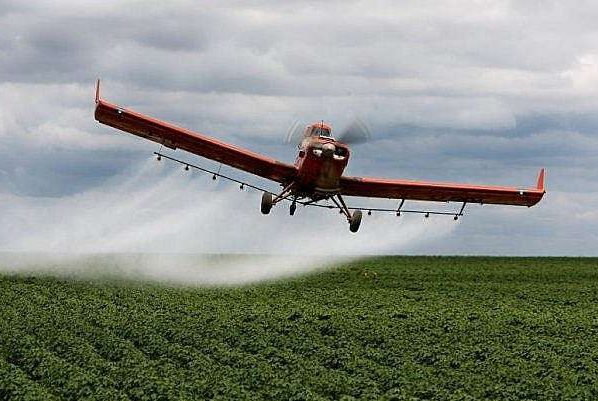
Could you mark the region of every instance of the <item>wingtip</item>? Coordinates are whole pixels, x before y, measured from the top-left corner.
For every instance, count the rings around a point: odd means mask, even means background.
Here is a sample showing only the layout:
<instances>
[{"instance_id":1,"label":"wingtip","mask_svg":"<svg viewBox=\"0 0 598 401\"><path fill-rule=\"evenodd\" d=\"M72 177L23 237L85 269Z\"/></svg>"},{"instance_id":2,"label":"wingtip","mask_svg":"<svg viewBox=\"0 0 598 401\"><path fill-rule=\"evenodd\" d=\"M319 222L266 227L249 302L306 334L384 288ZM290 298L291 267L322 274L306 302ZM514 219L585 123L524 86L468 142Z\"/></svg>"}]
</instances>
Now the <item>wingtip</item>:
<instances>
[{"instance_id":1,"label":"wingtip","mask_svg":"<svg viewBox=\"0 0 598 401\"><path fill-rule=\"evenodd\" d=\"M95 102L96 104L99 103L100 99L100 79L98 78L96 82L95 95Z\"/></svg>"},{"instance_id":2,"label":"wingtip","mask_svg":"<svg viewBox=\"0 0 598 401\"><path fill-rule=\"evenodd\" d=\"M537 190L541 190L541 191L545 192L545 168L542 168L539 173L537 183Z\"/></svg>"}]
</instances>

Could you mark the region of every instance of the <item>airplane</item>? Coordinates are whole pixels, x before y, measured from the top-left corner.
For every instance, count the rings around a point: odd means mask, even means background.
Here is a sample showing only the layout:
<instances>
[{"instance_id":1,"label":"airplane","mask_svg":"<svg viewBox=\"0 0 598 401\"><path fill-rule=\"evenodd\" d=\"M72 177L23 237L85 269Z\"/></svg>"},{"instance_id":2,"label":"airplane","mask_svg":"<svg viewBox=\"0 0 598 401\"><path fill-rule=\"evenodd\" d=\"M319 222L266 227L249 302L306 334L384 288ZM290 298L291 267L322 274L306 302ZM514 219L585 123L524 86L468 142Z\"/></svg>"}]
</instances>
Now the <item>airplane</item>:
<instances>
[{"instance_id":1,"label":"airplane","mask_svg":"<svg viewBox=\"0 0 598 401\"><path fill-rule=\"evenodd\" d=\"M170 149L180 149L281 184L282 190L277 194L227 176L197 166L193 167L213 174L213 179L220 176L241 184L241 190L246 186L263 191L261 202L261 213L268 215L274 205L284 200L290 201L289 215L294 215L298 204L338 209L347 221L351 232L358 232L362 218L362 211L393 211L399 216L403 213L422 213L428 218L430 214L453 215L455 220L462 216L465 205L471 203L513 205L530 207L538 203L545 193L545 170L541 168L535 188L525 188L433 182L398 179L355 177L342 175L352 155L349 146L350 140L336 139L332 136L332 126L322 121L305 126L294 164L286 163L218 140L212 137L204 135L108 102L100 98L100 81L97 80L95 94L95 118L98 122L158 143ZM406 200L444 202L461 202L460 212L443 212L402 209ZM401 201L397 209L348 207L344 196L397 199ZM157 152L158 161L163 157L185 164L186 171L191 164ZM333 205L324 206L321 201L332 201Z\"/></svg>"}]
</instances>

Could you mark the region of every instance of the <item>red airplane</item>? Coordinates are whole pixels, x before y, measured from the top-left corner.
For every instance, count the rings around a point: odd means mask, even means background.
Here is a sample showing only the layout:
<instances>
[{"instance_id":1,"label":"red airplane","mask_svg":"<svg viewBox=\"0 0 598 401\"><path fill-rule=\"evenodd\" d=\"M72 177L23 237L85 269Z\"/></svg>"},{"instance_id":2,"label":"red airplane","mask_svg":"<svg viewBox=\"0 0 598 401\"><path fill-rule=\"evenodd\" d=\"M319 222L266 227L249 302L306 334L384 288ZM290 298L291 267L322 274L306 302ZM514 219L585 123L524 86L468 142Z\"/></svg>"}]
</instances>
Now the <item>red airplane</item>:
<instances>
[{"instance_id":1,"label":"red airplane","mask_svg":"<svg viewBox=\"0 0 598 401\"><path fill-rule=\"evenodd\" d=\"M530 207L539 202L545 193L544 183L545 169L540 170L536 188L524 188L475 185L376 178L368 178L344 176L343 172L348 163L351 153L346 140L334 140L330 126L322 121L309 125L305 128L297 157L294 164L288 164L218 140L104 101L100 97L98 79L95 98L95 119L101 123L150 140L172 149L180 148L192 153L279 183L283 189L277 196L266 190L200 167L192 167L215 174L213 178L221 176L241 184L241 189L246 186L264 191L261 203L261 213L268 214L273 206L283 200L291 201L290 214L294 215L297 204L336 208L345 216L351 232L358 232L362 217L362 211L392 211L398 214L405 213L439 214L453 215L455 220L462 215L466 203L517 205ZM440 212L402 209L405 200L448 202L462 202L460 212ZM348 207L343 196L399 199L400 203L397 209L366 208ZM156 152L158 159L164 157L185 164L185 169L189 169L190 164ZM335 206L326 206L316 202L331 200Z\"/></svg>"}]
</instances>

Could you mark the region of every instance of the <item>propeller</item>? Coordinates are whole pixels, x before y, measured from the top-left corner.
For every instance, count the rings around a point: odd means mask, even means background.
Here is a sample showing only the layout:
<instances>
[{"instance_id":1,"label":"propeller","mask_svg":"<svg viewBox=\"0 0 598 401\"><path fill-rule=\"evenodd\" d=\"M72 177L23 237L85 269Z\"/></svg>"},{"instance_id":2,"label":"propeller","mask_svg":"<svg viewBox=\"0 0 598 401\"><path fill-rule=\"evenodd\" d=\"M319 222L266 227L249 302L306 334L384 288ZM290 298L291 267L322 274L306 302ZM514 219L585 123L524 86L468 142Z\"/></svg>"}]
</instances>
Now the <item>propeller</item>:
<instances>
[{"instance_id":1,"label":"propeller","mask_svg":"<svg viewBox=\"0 0 598 401\"><path fill-rule=\"evenodd\" d=\"M333 137L340 142L350 145L367 143L372 137L371 132L367 125L360 119L356 118L353 122L340 132L338 136L333 133ZM302 139L304 127L299 120L295 120L289 128L286 135L285 140L285 144L294 143L298 143Z\"/></svg>"},{"instance_id":2,"label":"propeller","mask_svg":"<svg viewBox=\"0 0 598 401\"><path fill-rule=\"evenodd\" d=\"M294 143L298 143L300 140L302 136L303 130L303 128L299 120L295 120L291 126L289 128L287 132L285 140L285 144Z\"/></svg>"},{"instance_id":3,"label":"propeller","mask_svg":"<svg viewBox=\"0 0 598 401\"><path fill-rule=\"evenodd\" d=\"M352 123L343 130L336 138L340 142L351 145L356 144L362 144L367 142L372 138L371 132L365 123L359 119L355 119Z\"/></svg>"}]
</instances>

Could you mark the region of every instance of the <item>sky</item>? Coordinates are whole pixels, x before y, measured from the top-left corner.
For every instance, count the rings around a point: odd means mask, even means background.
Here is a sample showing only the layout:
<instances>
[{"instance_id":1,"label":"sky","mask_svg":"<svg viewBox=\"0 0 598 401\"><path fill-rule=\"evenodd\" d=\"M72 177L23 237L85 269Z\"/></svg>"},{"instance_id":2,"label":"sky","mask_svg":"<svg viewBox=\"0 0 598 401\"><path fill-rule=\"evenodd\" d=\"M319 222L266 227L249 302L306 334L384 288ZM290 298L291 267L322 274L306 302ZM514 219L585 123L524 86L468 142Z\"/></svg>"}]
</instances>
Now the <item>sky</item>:
<instances>
[{"instance_id":1,"label":"sky","mask_svg":"<svg viewBox=\"0 0 598 401\"><path fill-rule=\"evenodd\" d=\"M442 236L425 235L407 247L402 246L400 223L390 215L383 231L363 237L361 242L385 235L385 248L371 247L372 251L384 253L524 255L598 255L598 49L598 5L591 1L327 1L231 1L213 2L191 1L0 1L0 195L5 212L0 221L6 227L21 227L34 216L54 215L38 223L55 226L88 210L93 203L104 204L120 179L145 166L157 145L98 124L93 118L94 80L102 78L102 96L110 101L291 163L297 149L283 142L288 129L294 122L329 121L337 131L357 117L369 124L374 140L354 148L347 174L499 185L534 186L539 168L547 168L547 196L532 209L501 206L471 206L464 217ZM242 250L252 250L252 225L270 223L259 216L245 222L235 237ZM241 212L259 214L259 194L238 199ZM164 172L137 177L151 189L164 182ZM18 236L51 234L33 223ZM318 213L302 216L317 237ZM209 162L177 150L175 155L209 167ZM0 250L6 249L14 232L0 234ZM282 214L272 217L275 229L286 226ZM231 203L223 201L218 213L227 213ZM202 194L189 189L201 208ZM222 185L215 190L228 194L229 188ZM215 223L208 215L200 223ZM185 196L178 186L170 191ZM216 237L229 242L226 232ZM268 253L268 243L257 250ZM339 221L338 230L347 230Z\"/></svg>"}]
</instances>

